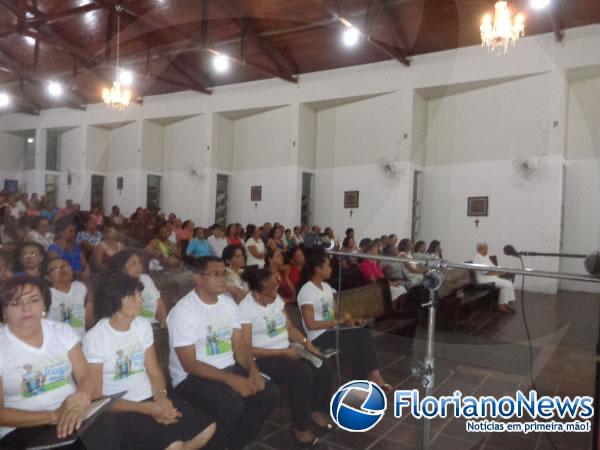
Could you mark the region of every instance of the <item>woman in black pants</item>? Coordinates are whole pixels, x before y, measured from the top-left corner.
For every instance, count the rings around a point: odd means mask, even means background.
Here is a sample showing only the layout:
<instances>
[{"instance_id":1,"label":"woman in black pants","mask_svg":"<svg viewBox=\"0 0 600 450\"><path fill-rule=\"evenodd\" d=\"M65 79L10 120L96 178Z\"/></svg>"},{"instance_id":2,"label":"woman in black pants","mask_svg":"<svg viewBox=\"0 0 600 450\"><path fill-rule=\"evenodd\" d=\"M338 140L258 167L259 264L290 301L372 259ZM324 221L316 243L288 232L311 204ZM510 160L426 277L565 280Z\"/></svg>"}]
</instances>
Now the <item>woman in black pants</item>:
<instances>
[{"instance_id":1,"label":"woman in black pants","mask_svg":"<svg viewBox=\"0 0 600 450\"><path fill-rule=\"evenodd\" d=\"M277 384L288 383L290 393L293 434L300 445L312 447L319 443L309 428L311 422L322 430L331 430L332 426L329 421L327 413L330 399L333 370L332 366L302 333L294 327L284 311L285 304L277 292L278 282L269 269L248 270L245 277L251 291L239 305L243 336L246 342L251 342L252 351L259 369ZM302 356L303 353L315 356L312 362Z\"/></svg>"},{"instance_id":2,"label":"woman in black pants","mask_svg":"<svg viewBox=\"0 0 600 450\"><path fill-rule=\"evenodd\" d=\"M309 339L316 347L323 349L334 348L336 344L336 321L337 308L334 301L334 291L327 282L332 273L329 257L320 251L310 256L305 267L306 273L305 282L299 292L297 302L301 309L303 324ZM375 346L369 329L360 327L362 322L353 318L349 313L343 313L340 319L341 325L358 327L340 330L340 350L352 352L352 378L357 379L367 379L376 383L386 391L390 392L392 388L383 378L378 368Z\"/></svg>"}]
</instances>

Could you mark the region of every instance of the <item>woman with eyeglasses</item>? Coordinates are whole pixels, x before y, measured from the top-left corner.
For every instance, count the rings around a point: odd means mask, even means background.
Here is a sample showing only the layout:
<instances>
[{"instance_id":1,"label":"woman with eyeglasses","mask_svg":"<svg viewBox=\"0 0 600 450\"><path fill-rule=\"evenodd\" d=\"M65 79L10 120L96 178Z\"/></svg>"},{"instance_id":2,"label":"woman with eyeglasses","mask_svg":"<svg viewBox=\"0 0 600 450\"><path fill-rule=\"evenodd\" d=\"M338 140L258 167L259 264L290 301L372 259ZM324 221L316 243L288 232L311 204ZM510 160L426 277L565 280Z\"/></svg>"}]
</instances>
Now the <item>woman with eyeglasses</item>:
<instances>
[{"instance_id":1,"label":"woman with eyeglasses","mask_svg":"<svg viewBox=\"0 0 600 450\"><path fill-rule=\"evenodd\" d=\"M151 323L156 324L161 328L166 327L166 307L159 291L151 277L147 274L143 272L144 267L141 259L137 252L130 250L124 250L114 255L108 268L108 272L113 273L124 273L139 280L143 286L142 294L143 304L140 315Z\"/></svg>"},{"instance_id":2,"label":"woman with eyeglasses","mask_svg":"<svg viewBox=\"0 0 600 450\"><path fill-rule=\"evenodd\" d=\"M327 413L331 394L333 367L301 332L295 328L287 316L284 302L277 292L279 283L267 268L249 271L244 275L252 292L239 304L243 336L246 342L250 343L258 368L278 384L288 383L290 393L293 435L299 444L312 447L316 446L318 441L308 426L312 423L327 432L332 429ZM303 358L298 346L302 346L307 351L317 357L318 368L311 362Z\"/></svg>"},{"instance_id":3,"label":"woman with eyeglasses","mask_svg":"<svg viewBox=\"0 0 600 450\"><path fill-rule=\"evenodd\" d=\"M15 257L13 267L13 273L15 276L26 275L38 277L42 277L47 263L47 255L42 245L34 242L25 242L18 245L15 251Z\"/></svg>"},{"instance_id":4,"label":"woman with eyeglasses","mask_svg":"<svg viewBox=\"0 0 600 450\"><path fill-rule=\"evenodd\" d=\"M89 328L93 323L93 319L92 302L86 302L87 293L88 293L86 286L81 282L73 280L73 272L67 261L60 259L53 259L48 263L47 274L47 278L50 282L52 287L50 289L52 301L49 311L48 317L49 319L68 324L82 340L86 328Z\"/></svg>"},{"instance_id":5,"label":"woman with eyeglasses","mask_svg":"<svg viewBox=\"0 0 600 450\"><path fill-rule=\"evenodd\" d=\"M81 426L84 415L94 393L94 382L77 336L68 325L44 319L51 304L50 291L44 281L32 276L19 276L6 281L0 291L0 303L4 326L0 328L0 449L18 449L27 448L29 441L42 433L47 433L48 426L55 428L57 437L61 438L72 435ZM105 436L103 440L91 439L87 448L108 448L106 440L111 436ZM83 438L94 432L95 424L83 434Z\"/></svg>"},{"instance_id":6,"label":"woman with eyeglasses","mask_svg":"<svg viewBox=\"0 0 600 450\"><path fill-rule=\"evenodd\" d=\"M96 395L112 395L126 390L125 394L110 410L122 431L120 445L121 449L151 449L162 450L199 449L205 446L215 433L216 427L213 420L204 412L179 399L167 396L166 383L158 362L154 346L153 332L150 323L139 316L143 306L142 291L144 287L138 279L122 273L118 274L112 273L100 277L96 291L95 314L100 320L84 337L83 347L96 382Z\"/></svg>"}]
</instances>

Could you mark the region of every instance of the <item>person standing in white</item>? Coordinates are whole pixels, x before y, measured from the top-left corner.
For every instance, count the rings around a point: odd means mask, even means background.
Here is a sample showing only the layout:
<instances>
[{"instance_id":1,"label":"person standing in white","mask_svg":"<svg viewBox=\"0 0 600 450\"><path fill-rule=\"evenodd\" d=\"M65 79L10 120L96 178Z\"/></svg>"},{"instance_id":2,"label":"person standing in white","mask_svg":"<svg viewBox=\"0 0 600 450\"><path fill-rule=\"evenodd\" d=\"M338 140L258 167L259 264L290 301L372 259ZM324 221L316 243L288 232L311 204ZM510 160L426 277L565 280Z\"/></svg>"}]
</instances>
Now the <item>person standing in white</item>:
<instances>
[{"instance_id":1,"label":"person standing in white","mask_svg":"<svg viewBox=\"0 0 600 450\"><path fill-rule=\"evenodd\" d=\"M496 287L500 289L499 296L499 304L498 308L502 313L511 314L515 313L514 309L509 303L515 301L515 292L513 284L510 280L506 279L500 277L501 273L492 271L484 272L476 270L476 279L478 283L494 283ZM488 247L487 243L478 243L476 248L478 252L474 258L473 264L484 266L495 267L495 265L488 256Z\"/></svg>"}]
</instances>

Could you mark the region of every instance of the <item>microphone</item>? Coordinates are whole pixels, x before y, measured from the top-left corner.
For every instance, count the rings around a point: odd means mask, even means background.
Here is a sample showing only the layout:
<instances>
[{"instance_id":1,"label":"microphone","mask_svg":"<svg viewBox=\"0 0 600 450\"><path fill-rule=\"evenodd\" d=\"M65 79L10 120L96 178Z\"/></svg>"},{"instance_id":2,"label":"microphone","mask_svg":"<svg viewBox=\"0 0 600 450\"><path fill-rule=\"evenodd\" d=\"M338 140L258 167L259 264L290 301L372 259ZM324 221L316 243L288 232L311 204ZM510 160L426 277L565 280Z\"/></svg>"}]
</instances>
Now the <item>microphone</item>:
<instances>
[{"instance_id":1,"label":"microphone","mask_svg":"<svg viewBox=\"0 0 600 450\"><path fill-rule=\"evenodd\" d=\"M505 255L511 256L519 258L521 257L520 255L512 245L508 244L509 245L505 245L503 250Z\"/></svg>"},{"instance_id":2,"label":"microphone","mask_svg":"<svg viewBox=\"0 0 600 450\"><path fill-rule=\"evenodd\" d=\"M584 265L589 274L596 277L600 277L600 252L596 251L587 256L584 262Z\"/></svg>"}]
</instances>

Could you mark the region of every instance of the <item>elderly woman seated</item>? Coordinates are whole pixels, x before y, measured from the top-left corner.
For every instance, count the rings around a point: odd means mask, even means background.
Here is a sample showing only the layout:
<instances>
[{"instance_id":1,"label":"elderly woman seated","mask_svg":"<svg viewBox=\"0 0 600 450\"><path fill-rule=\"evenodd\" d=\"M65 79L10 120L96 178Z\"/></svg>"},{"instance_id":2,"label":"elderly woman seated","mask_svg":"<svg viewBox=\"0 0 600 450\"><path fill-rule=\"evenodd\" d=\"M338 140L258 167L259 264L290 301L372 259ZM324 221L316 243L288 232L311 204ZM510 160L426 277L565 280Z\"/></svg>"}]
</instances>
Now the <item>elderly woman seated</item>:
<instances>
[{"instance_id":1,"label":"elderly woman seated","mask_svg":"<svg viewBox=\"0 0 600 450\"><path fill-rule=\"evenodd\" d=\"M41 279L29 276L18 276L5 282L0 291L0 303L4 325L0 330L0 449L18 449L27 448L33 440L47 434L49 426L55 428L57 437L62 438L72 435L81 425L87 408L95 391L93 377L82 351L77 334L66 324L44 319L51 304L51 295L48 287ZM86 448L115 448L108 433L86 440ZM86 430L80 438L95 434L101 425L102 420Z\"/></svg>"},{"instance_id":2,"label":"elderly woman seated","mask_svg":"<svg viewBox=\"0 0 600 450\"><path fill-rule=\"evenodd\" d=\"M85 335L83 347L96 383L96 394L110 395L125 391L125 395L111 408L120 430L120 449L198 449L204 447L214 434L216 427L212 419L202 411L181 400L167 396L165 379L160 369L154 347L153 331L150 323L139 316L143 304L142 295L143 285L139 280L124 274L111 273L100 280L94 305L95 315L101 320Z\"/></svg>"}]
</instances>

